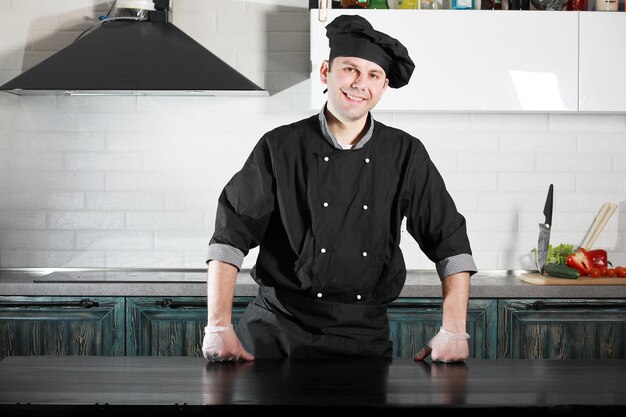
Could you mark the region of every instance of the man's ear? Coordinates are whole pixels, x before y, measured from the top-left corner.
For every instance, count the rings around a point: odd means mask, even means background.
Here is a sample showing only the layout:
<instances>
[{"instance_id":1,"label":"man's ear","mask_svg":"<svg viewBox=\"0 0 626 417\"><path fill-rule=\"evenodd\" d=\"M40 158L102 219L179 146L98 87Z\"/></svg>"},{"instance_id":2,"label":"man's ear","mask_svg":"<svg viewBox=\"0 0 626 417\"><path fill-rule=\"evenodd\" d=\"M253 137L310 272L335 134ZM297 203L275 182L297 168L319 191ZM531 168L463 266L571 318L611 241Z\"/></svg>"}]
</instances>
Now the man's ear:
<instances>
[{"instance_id":1,"label":"man's ear","mask_svg":"<svg viewBox=\"0 0 626 417\"><path fill-rule=\"evenodd\" d=\"M320 70L320 80L323 84L327 84L327 75L329 71L329 62L328 60L324 60L321 65Z\"/></svg>"}]
</instances>

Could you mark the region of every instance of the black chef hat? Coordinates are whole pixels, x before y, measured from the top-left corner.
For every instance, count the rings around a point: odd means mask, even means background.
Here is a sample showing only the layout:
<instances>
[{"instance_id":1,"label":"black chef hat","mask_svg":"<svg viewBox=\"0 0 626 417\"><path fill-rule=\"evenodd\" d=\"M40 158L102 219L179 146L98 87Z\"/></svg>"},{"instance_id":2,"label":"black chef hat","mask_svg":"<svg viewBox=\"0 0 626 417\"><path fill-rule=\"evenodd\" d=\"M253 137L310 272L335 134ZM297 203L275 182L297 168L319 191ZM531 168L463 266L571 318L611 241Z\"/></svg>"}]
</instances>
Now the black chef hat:
<instances>
[{"instance_id":1,"label":"black chef hat","mask_svg":"<svg viewBox=\"0 0 626 417\"><path fill-rule=\"evenodd\" d=\"M329 61L339 56L352 56L362 58L376 63L383 68L389 80L389 86L393 88L400 88L408 83L415 66L408 54L407 48L397 40L384 33L374 30L370 23L364 18L358 15L340 15L326 26L330 49Z\"/></svg>"}]
</instances>

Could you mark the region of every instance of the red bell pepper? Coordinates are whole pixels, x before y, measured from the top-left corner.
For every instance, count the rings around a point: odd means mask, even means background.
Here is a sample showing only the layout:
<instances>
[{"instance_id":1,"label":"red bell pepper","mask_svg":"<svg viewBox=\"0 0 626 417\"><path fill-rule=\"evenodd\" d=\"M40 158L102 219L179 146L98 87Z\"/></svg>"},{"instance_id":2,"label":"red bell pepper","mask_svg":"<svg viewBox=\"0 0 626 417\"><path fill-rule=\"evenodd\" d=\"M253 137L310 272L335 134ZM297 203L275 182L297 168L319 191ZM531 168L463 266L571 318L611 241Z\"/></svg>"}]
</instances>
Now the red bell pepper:
<instances>
[{"instance_id":1,"label":"red bell pepper","mask_svg":"<svg viewBox=\"0 0 626 417\"><path fill-rule=\"evenodd\" d=\"M591 268L594 267L593 262L591 258L583 247L578 248L576 252L568 256L566 260L567 265L579 271L580 276L585 276L589 274Z\"/></svg>"},{"instance_id":2,"label":"red bell pepper","mask_svg":"<svg viewBox=\"0 0 626 417\"><path fill-rule=\"evenodd\" d=\"M591 260L593 266L599 268L603 268L603 267L607 268L611 264L608 260L607 251L602 249L595 249L593 250L587 251L587 254Z\"/></svg>"}]
</instances>

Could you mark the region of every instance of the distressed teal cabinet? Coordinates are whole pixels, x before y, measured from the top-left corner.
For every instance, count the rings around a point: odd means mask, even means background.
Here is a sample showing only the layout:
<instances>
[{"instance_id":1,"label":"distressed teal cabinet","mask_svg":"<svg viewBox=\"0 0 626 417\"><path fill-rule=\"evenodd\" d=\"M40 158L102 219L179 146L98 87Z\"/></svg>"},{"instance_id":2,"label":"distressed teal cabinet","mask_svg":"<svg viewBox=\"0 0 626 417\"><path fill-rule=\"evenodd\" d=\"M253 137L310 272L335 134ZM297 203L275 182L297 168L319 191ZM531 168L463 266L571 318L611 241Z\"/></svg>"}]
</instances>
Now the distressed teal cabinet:
<instances>
[{"instance_id":1,"label":"distressed teal cabinet","mask_svg":"<svg viewBox=\"0 0 626 417\"><path fill-rule=\"evenodd\" d=\"M429 299L405 298L398 300L391 305L388 312L390 324L390 338L393 343L393 357L412 357L439 331L442 321L441 299ZM496 358L497 314L497 300L486 300L474 299L469 302L467 318L467 330L470 337L469 341L470 357L475 358Z\"/></svg>"},{"instance_id":2,"label":"distressed teal cabinet","mask_svg":"<svg viewBox=\"0 0 626 417\"><path fill-rule=\"evenodd\" d=\"M206 299L202 297L52 297L0 296L0 358L11 355L92 355L201 356L203 329L206 323ZM572 359L593 359L626 358L626 299L590 299L470 299L467 318L467 330L470 335L470 358ZM441 299L402 298L391 304L389 310L390 332L394 357L412 357L437 333L442 320ZM235 297L233 309L234 326L253 297Z\"/></svg>"},{"instance_id":3,"label":"distressed teal cabinet","mask_svg":"<svg viewBox=\"0 0 626 417\"><path fill-rule=\"evenodd\" d=\"M127 355L150 356L202 356L201 348L203 337L203 332L207 319L206 297L183 297L169 298L147 297L128 297L126 306L127 324L126 336L127 348ZM235 297L233 305L233 321L235 325L248 303L254 298L250 297Z\"/></svg>"},{"instance_id":4,"label":"distressed teal cabinet","mask_svg":"<svg viewBox=\"0 0 626 417\"><path fill-rule=\"evenodd\" d=\"M201 297L177 297L173 299L149 297L132 297L127 299L127 355L168 355L201 356L203 329L206 324L206 300ZM389 310L389 315L391 332L390 336L394 347L393 356L398 357L411 357L438 331L441 324L441 300L421 299L401 299L392 304ZM494 358L496 353L496 300L471 300L468 312L468 331L471 335L470 344L470 355L479 358ZM233 319L235 326L239 317L252 298L244 297L236 297L233 309Z\"/></svg>"},{"instance_id":5,"label":"distressed teal cabinet","mask_svg":"<svg viewBox=\"0 0 626 417\"><path fill-rule=\"evenodd\" d=\"M626 300L620 299L589 300L585 299L543 299L539 300L499 300L499 358L543 359L595 359L626 358Z\"/></svg>"},{"instance_id":6,"label":"distressed teal cabinet","mask_svg":"<svg viewBox=\"0 0 626 417\"><path fill-rule=\"evenodd\" d=\"M124 315L124 297L44 297L0 296L0 358L15 355L95 355L112 356L125 354Z\"/></svg>"}]
</instances>

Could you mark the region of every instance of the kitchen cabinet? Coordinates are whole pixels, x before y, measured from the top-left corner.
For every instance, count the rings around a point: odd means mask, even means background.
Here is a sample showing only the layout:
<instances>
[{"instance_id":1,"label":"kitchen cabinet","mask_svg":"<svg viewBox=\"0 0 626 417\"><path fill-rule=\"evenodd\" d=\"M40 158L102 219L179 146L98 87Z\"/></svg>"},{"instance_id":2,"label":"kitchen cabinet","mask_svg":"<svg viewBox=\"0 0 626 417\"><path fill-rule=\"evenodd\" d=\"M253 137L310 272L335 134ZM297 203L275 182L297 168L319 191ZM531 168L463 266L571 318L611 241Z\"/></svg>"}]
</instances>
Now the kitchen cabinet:
<instances>
[{"instance_id":1,"label":"kitchen cabinet","mask_svg":"<svg viewBox=\"0 0 626 417\"><path fill-rule=\"evenodd\" d=\"M453 10L330 10L326 22L319 22L317 9L310 12L311 97L311 109L321 109L326 97L322 92L325 88L319 77L319 67L329 52L325 26L338 15L358 13L370 21L375 29L382 31L399 40L406 46L416 66L410 84L400 89L388 89L378 105L377 110L416 111L529 111L572 112L578 110L578 12L560 12L538 13L534 11L509 11L475 10L468 12Z\"/></svg>"},{"instance_id":2,"label":"kitchen cabinet","mask_svg":"<svg viewBox=\"0 0 626 417\"><path fill-rule=\"evenodd\" d=\"M530 299L528 300L499 300L498 331L499 358L528 359L599 359L626 358L626 299L604 299L600 300L578 299Z\"/></svg>"},{"instance_id":3,"label":"kitchen cabinet","mask_svg":"<svg viewBox=\"0 0 626 417\"><path fill-rule=\"evenodd\" d=\"M580 111L620 112L626 110L626 56L620 46L622 42L626 37L626 13L580 13Z\"/></svg>"},{"instance_id":4,"label":"kitchen cabinet","mask_svg":"<svg viewBox=\"0 0 626 417\"><path fill-rule=\"evenodd\" d=\"M102 355L107 356L124 355L124 322L124 297L52 297L0 296L0 358L15 355Z\"/></svg>"},{"instance_id":5,"label":"kitchen cabinet","mask_svg":"<svg viewBox=\"0 0 626 417\"><path fill-rule=\"evenodd\" d=\"M151 297L132 297L127 300L127 355L164 355L201 356L203 329L206 324L206 299L199 297L177 297L172 299ZM441 324L441 300L408 298L399 300L392 304L389 310L390 332L394 347L393 356L398 357L412 357L438 331ZM468 314L468 330L471 336L470 353L475 358L495 358L496 316L496 300L471 300ZM252 298L244 297L236 297L233 309L233 320L235 327L238 318Z\"/></svg>"},{"instance_id":6,"label":"kitchen cabinet","mask_svg":"<svg viewBox=\"0 0 626 417\"><path fill-rule=\"evenodd\" d=\"M200 297L177 297L173 298L151 297L128 297L126 306L127 322L126 338L127 344L127 356L202 356L202 344L207 318L206 298ZM253 297L235 297L233 304L233 323L235 327L239 318Z\"/></svg>"},{"instance_id":7,"label":"kitchen cabinet","mask_svg":"<svg viewBox=\"0 0 626 417\"><path fill-rule=\"evenodd\" d=\"M0 358L13 355L60 355L201 356L201 348L206 317L206 298L201 296L149 297L134 296L122 297L0 296ZM467 330L470 335L470 358L556 359L593 359L626 358L626 299L506 298L471 298L468 305ZM389 309L390 337L393 343L393 357L411 358L438 332L442 317L441 298L402 297L391 304ZM248 303L253 300L253 296L235 296L233 308L233 322L235 326Z\"/></svg>"},{"instance_id":8,"label":"kitchen cabinet","mask_svg":"<svg viewBox=\"0 0 626 417\"><path fill-rule=\"evenodd\" d=\"M390 326L390 338L393 342L393 357L412 357L439 331L442 321L441 299L401 298L392 304L388 311ZM474 299L469 302L467 318L467 331L470 336L469 343L470 357L483 359L496 358L497 316L497 300L478 300Z\"/></svg>"}]
</instances>

